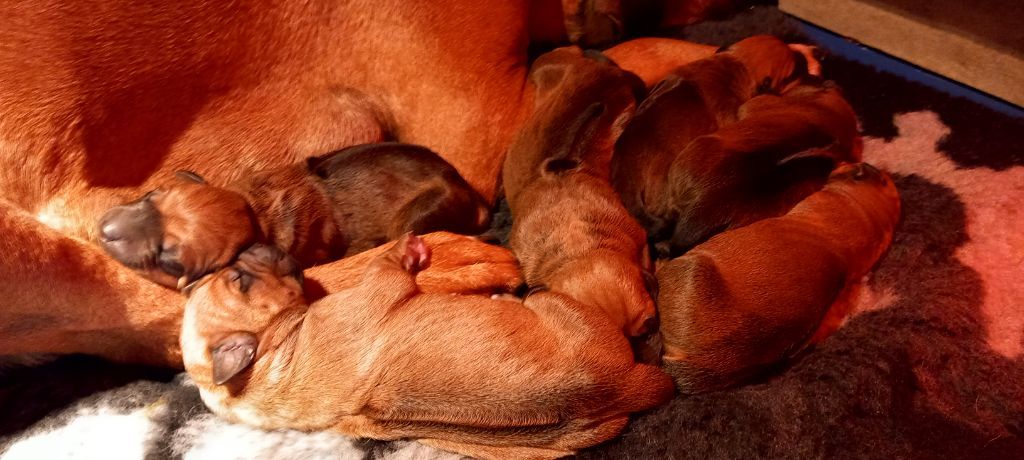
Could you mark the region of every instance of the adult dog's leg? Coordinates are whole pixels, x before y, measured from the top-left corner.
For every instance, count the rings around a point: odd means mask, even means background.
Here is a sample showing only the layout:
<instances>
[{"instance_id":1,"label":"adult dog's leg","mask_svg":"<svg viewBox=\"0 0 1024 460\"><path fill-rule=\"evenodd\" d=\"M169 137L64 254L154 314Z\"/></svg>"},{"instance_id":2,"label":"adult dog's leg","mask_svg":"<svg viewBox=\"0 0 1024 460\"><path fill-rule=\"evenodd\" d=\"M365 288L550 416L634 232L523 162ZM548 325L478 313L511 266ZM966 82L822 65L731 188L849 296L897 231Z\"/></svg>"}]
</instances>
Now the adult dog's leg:
<instances>
[{"instance_id":1,"label":"adult dog's leg","mask_svg":"<svg viewBox=\"0 0 1024 460\"><path fill-rule=\"evenodd\" d=\"M139 277L86 242L64 236L38 222L25 212L5 201L0 201L0 305L0 355L27 353L87 353L114 360L181 367L178 337L184 298L176 292L156 285Z\"/></svg>"}]
</instances>

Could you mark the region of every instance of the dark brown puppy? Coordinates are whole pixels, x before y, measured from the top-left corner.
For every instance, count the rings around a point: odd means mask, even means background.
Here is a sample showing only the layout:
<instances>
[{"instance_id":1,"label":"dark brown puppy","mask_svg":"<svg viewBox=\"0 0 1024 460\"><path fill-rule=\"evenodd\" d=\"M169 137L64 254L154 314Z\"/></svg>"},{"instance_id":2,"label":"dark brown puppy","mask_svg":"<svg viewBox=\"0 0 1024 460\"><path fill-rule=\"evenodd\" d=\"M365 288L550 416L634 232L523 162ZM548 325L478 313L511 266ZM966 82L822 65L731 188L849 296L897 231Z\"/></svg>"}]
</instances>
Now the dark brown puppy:
<instances>
[{"instance_id":1,"label":"dark brown puppy","mask_svg":"<svg viewBox=\"0 0 1024 460\"><path fill-rule=\"evenodd\" d=\"M660 284L659 309L664 347L664 368L673 376L680 390L689 394L731 386L801 350L815 334L832 305L842 302L849 289L861 280L888 247L899 217L900 201L890 177L867 164L844 165L832 173L826 186L801 202L784 216L766 219L713 237L681 257L668 262L657 271Z\"/></svg>"},{"instance_id":2,"label":"dark brown puppy","mask_svg":"<svg viewBox=\"0 0 1024 460\"><path fill-rule=\"evenodd\" d=\"M611 178L625 205L647 230L653 242L672 238L671 249L675 255L717 232L786 210L790 194L800 199L815 188L790 185L809 177L822 184L834 163L793 160L816 156L855 161L860 155L854 113L834 88L817 93L800 83L808 77L806 56L772 36L755 36L739 42L716 55L678 68L652 90L617 142ZM755 99L777 93L786 94L785 102L772 99L772 104L758 102L741 111L741 107ZM835 142L837 149L824 149Z\"/></svg>"},{"instance_id":3,"label":"dark brown puppy","mask_svg":"<svg viewBox=\"0 0 1024 460\"><path fill-rule=\"evenodd\" d=\"M509 244L519 260L528 286L566 294L580 302L601 308L630 337L647 332L655 315L655 307L649 292L654 286L650 276L645 233L624 208L609 183L609 163L614 142L635 106L635 91L643 86L636 78L595 54L591 60L577 49L563 48L544 55L535 62L530 77L538 87L536 111L514 142L507 155L503 175L506 196L514 219Z\"/></svg>"},{"instance_id":4,"label":"dark brown puppy","mask_svg":"<svg viewBox=\"0 0 1024 460\"><path fill-rule=\"evenodd\" d=\"M376 256L353 287L335 292L309 305L303 298L301 273L293 260L271 246L256 246L244 252L235 264L197 282L186 305L181 337L184 362L206 405L219 416L266 429L332 430L354 436L389 440L409 437L479 459L558 458L609 439L621 433L632 412L649 409L672 398L672 382L658 367L635 363L626 340L600 310L552 292L537 293L522 301L499 300L487 296L423 293L415 274L431 263L431 248L419 237L408 235Z\"/></svg>"},{"instance_id":5,"label":"dark brown puppy","mask_svg":"<svg viewBox=\"0 0 1024 460\"><path fill-rule=\"evenodd\" d=\"M256 241L274 245L295 257L304 268L367 250L410 231L423 232L446 230L461 233L478 233L486 229L490 212L482 199L447 162L425 147L396 143L377 143L351 147L319 157L309 158L305 163L258 172L223 188L211 185L192 172L179 173L179 181L171 186L154 190L137 201L109 210L100 221L101 244L114 258L161 284L179 287L230 262L243 249Z\"/></svg>"}]
</instances>

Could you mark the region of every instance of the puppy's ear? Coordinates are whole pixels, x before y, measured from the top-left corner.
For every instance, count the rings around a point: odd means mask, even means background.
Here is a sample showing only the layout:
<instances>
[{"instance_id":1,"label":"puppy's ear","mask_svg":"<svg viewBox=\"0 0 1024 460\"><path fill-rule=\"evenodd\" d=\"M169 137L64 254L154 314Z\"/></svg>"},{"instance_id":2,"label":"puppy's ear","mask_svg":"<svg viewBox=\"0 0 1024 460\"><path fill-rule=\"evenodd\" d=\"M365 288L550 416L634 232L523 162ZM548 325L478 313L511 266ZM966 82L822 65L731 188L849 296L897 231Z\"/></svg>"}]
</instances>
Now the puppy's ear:
<instances>
[{"instance_id":1,"label":"puppy's ear","mask_svg":"<svg viewBox=\"0 0 1024 460\"><path fill-rule=\"evenodd\" d=\"M227 336L211 349L213 379L215 384L222 385L251 365L258 345L258 340L254 334L247 332L236 332Z\"/></svg>"},{"instance_id":2,"label":"puppy's ear","mask_svg":"<svg viewBox=\"0 0 1024 460\"><path fill-rule=\"evenodd\" d=\"M316 173L318 167L323 161L323 157L307 157L306 160L307 171Z\"/></svg>"},{"instance_id":3,"label":"puppy's ear","mask_svg":"<svg viewBox=\"0 0 1024 460\"><path fill-rule=\"evenodd\" d=\"M544 95L561 85L566 76L568 65L561 63L538 63L531 70L529 78L534 84L536 88L538 101Z\"/></svg>"},{"instance_id":4,"label":"puppy's ear","mask_svg":"<svg viewBox=\"0 0 1024 460\"><path fill-rule=\"evenodd\" d=\"M349 157L343 153L352 148L349 148L314 157L307 157L306 162L307 170L312 174L324 179L329 177L347 164L346 158Z\"/></svg>"},{"instance_id":5,"label":"puppy's ear","mask_svg":"<svg viewBox=\"0 0 1024 460\"><path fill-rule=\"evenodd\" d=\"M834 166L844 159L840 157L837 146L834 144L821 148L812 148L790 154L781 158L776 161L776 166L781 166L803 160L807 160L828 161Z\"/></svg>"},{"instance_id":6,"label":"puppy's ear","mask_svg":"<svg viewBox=\"0 0 1024 460\"><path fill-rule=\"evenodd\" d=\"M200 184L207 184L206 180L198 174L192 171L184 170L180 170L175 173L176 178L183 180Z\"/></svg>"}]
</instances>

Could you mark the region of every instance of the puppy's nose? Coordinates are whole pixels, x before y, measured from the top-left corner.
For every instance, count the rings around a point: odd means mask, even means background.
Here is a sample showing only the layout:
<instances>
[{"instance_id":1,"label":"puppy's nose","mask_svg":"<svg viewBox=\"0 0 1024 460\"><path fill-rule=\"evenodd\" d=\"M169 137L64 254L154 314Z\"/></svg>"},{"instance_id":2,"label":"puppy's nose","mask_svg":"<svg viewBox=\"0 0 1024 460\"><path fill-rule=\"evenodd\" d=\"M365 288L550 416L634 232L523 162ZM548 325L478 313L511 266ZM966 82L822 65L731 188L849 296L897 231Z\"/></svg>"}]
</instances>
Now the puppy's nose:
<instances>
[{"instance_id":1,"label":"puppy's nose","mask_svg":"<svg viewBox=\"0 0 1024 460\"><path fill-rule=\"evenodd\" d=\"M100 236L101 240L107 242L119 240L123 239L127 233L124 229L120 222L115 220L116 221L109 221L101 224Z\"/></svg>"},{"instance_id":2,"label":"puppy's nose","mask_svg":"<svg viewBox=\"0 0 1024 460\"><path fill-rule=\"evenodd\" d=\"M142 239L150 236L160 228L159 215L153 212L144 205L134 204L116 207L108 211L101 219L99 236L102 242L111 242L132 239Z\"/></svg>"}]
</instances>

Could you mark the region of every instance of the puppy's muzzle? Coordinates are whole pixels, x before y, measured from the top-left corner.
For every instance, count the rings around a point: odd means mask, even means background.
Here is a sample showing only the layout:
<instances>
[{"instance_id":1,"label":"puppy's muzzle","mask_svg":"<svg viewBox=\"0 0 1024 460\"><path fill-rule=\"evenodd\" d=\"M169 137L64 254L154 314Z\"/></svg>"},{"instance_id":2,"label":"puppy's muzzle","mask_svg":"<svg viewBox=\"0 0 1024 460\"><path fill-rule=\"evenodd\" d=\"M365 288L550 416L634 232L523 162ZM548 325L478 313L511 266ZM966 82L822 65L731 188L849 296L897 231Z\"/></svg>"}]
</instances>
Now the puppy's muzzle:
<instances>
[{"instance_id":1,"label":"puppy's muzzle","mask_svg":"<svg viewBox=\"0 0 1024 460\"><path fill-rule=\"evenodd\" d=\"M128 266L138 268L144 268L153 265L162 239L162 223L160 214L152 203L144 199L135 202L113 208L106 212L99 222L99 234L100 244L109 255Z\"/></svg>"}]
</instances>

